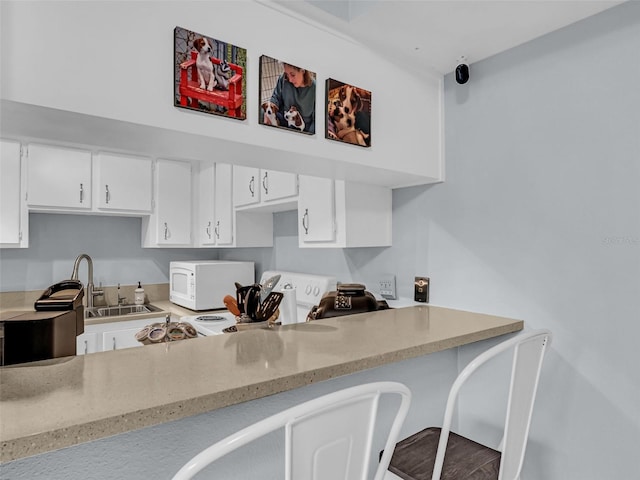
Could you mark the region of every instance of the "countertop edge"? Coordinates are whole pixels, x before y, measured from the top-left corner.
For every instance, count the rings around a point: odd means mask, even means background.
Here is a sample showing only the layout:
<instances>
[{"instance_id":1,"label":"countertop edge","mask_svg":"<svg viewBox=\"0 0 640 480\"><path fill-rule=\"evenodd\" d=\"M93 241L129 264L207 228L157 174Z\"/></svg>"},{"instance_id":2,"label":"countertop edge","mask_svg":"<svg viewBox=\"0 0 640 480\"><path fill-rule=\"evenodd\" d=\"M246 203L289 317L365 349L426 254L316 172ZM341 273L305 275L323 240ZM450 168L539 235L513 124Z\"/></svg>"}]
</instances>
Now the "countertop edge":
<instances>
[{"instance_id":1,"label":"countertop edge","mask_svg":"<svg viewBox=\"0 0 640 480\"><path fill-rule=\"evenodd\" d=\"M523 320L513 320L511 323L453 337L401 350L390 351L327 367L308 370L228 390L117 415L27 436L2 440L1 463L60 449L111 436L176 420L298 388L310 384L384 365L465 345L522 330L524 326Z\"/></svg>"}]
</instances>

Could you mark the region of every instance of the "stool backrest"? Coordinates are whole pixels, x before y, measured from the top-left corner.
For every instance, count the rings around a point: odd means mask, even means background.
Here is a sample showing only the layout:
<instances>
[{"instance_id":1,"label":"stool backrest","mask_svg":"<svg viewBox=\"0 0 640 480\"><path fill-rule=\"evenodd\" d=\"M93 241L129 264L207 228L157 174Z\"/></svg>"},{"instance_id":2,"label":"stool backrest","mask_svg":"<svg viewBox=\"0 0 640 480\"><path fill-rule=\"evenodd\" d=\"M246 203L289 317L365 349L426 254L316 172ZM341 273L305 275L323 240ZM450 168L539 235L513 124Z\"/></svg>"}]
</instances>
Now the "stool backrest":
<instances>
[{"instance_id":1,"label":"stool backrest","mask_svg":"<svg viewBox=\"0 0 640 480\"><path fill-rule=\"evenodd\" d=\"M374 478L380 480L384 477L403 422L409 407L411 396L408 387L396 382L376 382L344 389L312 400L290 408L254 424L214 444L191 459L172 479L179 480L191 479L194 475L215 460L256 439L280 428L285 428L285 480L337 480L364 480L368 478L368 467L372 452L372 441L378 413L379 398L383 394L393 394L400 397L400 401L395 403L395 416L388 433L383 454Z\"/></svg>"},{"instance_id":2,"label":"stool backrest","mask_svg":"<svg viewBox=\"0 0 640 480\"><path fill-rule=\"evenodd\" d=\"M538 330L517 335L495 346L479 355L466 366L458 376L452 387L448 398L432 479L439 480L442 469L449 434L459 391L468 378L482 365L507 350L513 350L513 359L510 384L502 446L499 480L514 480L519 478L522 467L533 409L543 358L552 336L549 330Z\"/></svg>"}]
</instances>

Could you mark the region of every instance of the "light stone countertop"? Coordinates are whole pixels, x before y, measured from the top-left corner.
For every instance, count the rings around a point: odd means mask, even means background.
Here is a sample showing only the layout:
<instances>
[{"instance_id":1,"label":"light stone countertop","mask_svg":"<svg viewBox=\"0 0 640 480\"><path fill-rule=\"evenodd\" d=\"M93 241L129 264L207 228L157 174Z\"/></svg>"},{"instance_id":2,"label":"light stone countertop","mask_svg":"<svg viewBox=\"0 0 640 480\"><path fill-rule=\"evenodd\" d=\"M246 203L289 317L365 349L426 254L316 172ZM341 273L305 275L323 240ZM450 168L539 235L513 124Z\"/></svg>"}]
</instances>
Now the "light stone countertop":
<instances>
[{"instance_id":1,"label":"light stone countertop","mask_svg":"<svg viewBox=\"0 0 640 480\"><path fill-rule=\"evenodd\" d=\"M0 368L0 440L2 447L0 462L8 461L205 412L370 368L451 348L521 330L523 321L426 305L400 308L266 329L254 329L236 333L10 366ZM176 315L193 313L166 302L152 302Z\"/></svg>"}]
</instances>

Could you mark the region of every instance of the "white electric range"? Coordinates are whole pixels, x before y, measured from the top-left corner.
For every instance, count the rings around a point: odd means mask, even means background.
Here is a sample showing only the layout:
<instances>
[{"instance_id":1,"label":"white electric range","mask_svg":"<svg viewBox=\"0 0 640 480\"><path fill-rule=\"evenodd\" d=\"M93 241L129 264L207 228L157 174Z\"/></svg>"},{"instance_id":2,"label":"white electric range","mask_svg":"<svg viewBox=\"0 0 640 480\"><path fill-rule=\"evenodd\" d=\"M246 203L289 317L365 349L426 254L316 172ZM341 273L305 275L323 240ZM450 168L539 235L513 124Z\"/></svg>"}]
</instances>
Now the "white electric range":
<instances>
[{"instance_id":1,"label":"white electric range","mask_svg":"<svg viewBox=\"0 0 640 480\"><path fill-rule=\"evenodd\" d=\"M268 279L276 275L281 275L280 279L273 290L281 292L285 295L281 304L279 321L283 324L302 322L306 321L307 316L312 307L319 304L321 298L327 292L336 290L337 282L336 277L284 271L265 271L261 277L260 284L264 284ZM225 329L237 323L234 315L224 309L223 311L197 315L184 316L179 320L191 323L201 335L206 336L222 334Z\"/></svg>"}]
</instances>

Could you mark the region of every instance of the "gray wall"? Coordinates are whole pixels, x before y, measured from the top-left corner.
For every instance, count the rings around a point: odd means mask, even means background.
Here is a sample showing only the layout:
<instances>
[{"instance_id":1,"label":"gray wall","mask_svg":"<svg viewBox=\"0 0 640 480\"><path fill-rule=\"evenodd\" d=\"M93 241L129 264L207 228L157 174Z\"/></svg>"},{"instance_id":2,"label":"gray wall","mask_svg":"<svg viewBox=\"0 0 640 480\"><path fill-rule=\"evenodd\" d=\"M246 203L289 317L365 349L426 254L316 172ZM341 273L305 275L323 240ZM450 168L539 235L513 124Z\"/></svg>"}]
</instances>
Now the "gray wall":
<instances>
[{"instance_id":1,"label":"gray wall","mask_svg":"<svg viewBox=\"0 0 640 480\"><path fill-rule=\"evenodd\" d=\"M428 205L419 218L428 247L427 265L434 282L433 300L471 310L488 311L525 319L529 327L548 327L556 334L545 368L534 418L525 472L526 478L595 480L638 476L637 447L640 443L640 375L636 340L640 334L640 87L640 60L637 49L640 44L640 2L631 2L471 67L471 82L463 88L446 79L447 182L416 194L416 201ZM465 396L461 411L474 415L488 405L480 400L480 388ZM475 431L483 430L483 420L471 420L466 426ZM467 349L460 360L465 361L473 349Z\"/></svg>"},{"instance_id":2,"label":"gray wall","mask_svg":"<svg viewBox=\"0 0 640 480\"><path fill-rule=\"evenodd\" d=\"M471 81L463 87L446 78L446 183L394 191L394 247L384 249L298 250L295 215L288 213L275 215L275 249L217 251L220 258L255 258L261 267L336 274L340 280L374 281L378 272L396 273L400 295L410 296L412 276L424 273L432 278L432 303L525 319L529 328L549 327L556 334L543 373L524 473L527 478L549 480L627 478L637 474L637 447L640 443L640 376L636 343L640 335L640 131L640 63L637 48L640 43L640 3L632 1L507 52L471 66ZM77 237L78 219L64 216L54 222L46 215L32 217L33 249L2 251L2 291L26 270L47 273L53 261L55 272L68 272L77 253L90 249L96 239L86 231ZM115 273L129 271L135 282L142 274L128 265L135 261L145 273L141 281L156 282L165 277L167 261L178 256L200 256L200 252L139 249L139 238L128 239L131 219L115 219L113 226L118 235L90 253L99 259L102 271L112 270L112 280L124 282ZM500 413L483 395L499 386L490 378L463 396L464 428L480 437L493 438ZM20 289L42 288L56 277L50 274L16 283ZM465 362L483 346L462 349L461 363ZM488 420L478 416L486 408Z\"/></svg>"}]
</instances>

